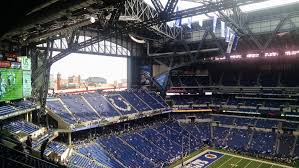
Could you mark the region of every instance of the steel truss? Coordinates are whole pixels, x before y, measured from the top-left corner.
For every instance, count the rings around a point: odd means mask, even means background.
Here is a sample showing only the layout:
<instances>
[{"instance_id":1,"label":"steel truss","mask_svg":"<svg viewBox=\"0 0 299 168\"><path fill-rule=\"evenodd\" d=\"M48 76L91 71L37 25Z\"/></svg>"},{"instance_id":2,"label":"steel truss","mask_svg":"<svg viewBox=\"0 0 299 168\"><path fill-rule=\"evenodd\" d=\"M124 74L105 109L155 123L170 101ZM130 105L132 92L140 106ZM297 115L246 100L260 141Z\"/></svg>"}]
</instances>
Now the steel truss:
<instances>
[{"instance_id":1,"label":"steel truss","mask_svg":"<svg viewBox=\"0 0 299 168\"><path fill-rule=\"evenodd\" d=\"M259 38L259 33L253 31L251 27L255 20L248 21L247 14L241 12L240 8L237 5L236 7L222 11L218 11L220 19L226 23L240 37L240 41L244 41L248 45L254 44L253 51L261 53L262 55L266 52L277 37L277 33L279 33L283 28L282 32L289 32L293 30L298 30L298 26L296 26L296 21L299 17L299 13L291 13L281 14L277 17L271 19L274 20L278 20L275 26L271 32L259 32L266 37L263 39ZM199 44L197 52L191 49L190 48L189 44L186 44L186 39L182 41L182 45L185 49L185 52L178 52L182 54L175 52L171 55L163 53L150 53L147 55L152 56L154 62L164 65L168 66L170 70L174 69L194 63L202 61L205 57L201 56L200 48L206 43L208 34L206 29L204 35L201 35L201 39L198 39ZM227 46L221 44L224 38L215 37L214 33L209 35L211 40L218 43L216 47L223 46L222 49ZM222 51L223 54L215 55L213 56L225 56L224 52ZM290 24L286 30L285 26L288 24ZM226 55L228 59L230 55ZM177 58L179 56L182 58ZM204 30L202 27L201 30Z\"/></svg>"},{"instance_id":2,"label":"steel truss","mask_svg":"<svg viewBox=\"0 0 299 168\"><path fill-rule=\"evenodd\" d=\"M134 49L135 49L137 44L133 43L127 39L125 41L123 37L119 38L114 38L110 37L112 38L102 41L101 41L81 49L75 52L75 53L88 54L92 54L110 56L120 57L137 56L137 52L131 47L135 47ZM54 40L54 45L52 49L50 50L58 52L62 52L70 46L68 45L72 45L72 43L69 43L67 39L66 38L62 38ZM82 35L76 35L76 38L78 38L78 42L86 41L88 39L92 37L90 36L89 36L84 33L86 31L83 31ZM37 46L38 49L42 50L46 50L48 44L44 43Z\"/></svg>"},{"instance_id":3,"label":"steel truss","mask_svg":"<svg viewBox=\"0 0 299 168\"><path fill-rule=\"evenodd\" d=\"M32 78L35 79L33 86L34 86L34 92L39 93L40 99L41 104L45 104L46 95L47 91L44 90L47 83L51 65L59 60L63 58L71 53L77 52L87 47L94 48L93 45L105 40L112 39L117 39L116 37L122 37L128 33L134 32L137 30L142 30L150 27L155 30L160 30L160 32L165 32L161 34L176 35L169 31L165 31L169 27L164 27L168 21L172 21L177 19L184 18L207 13L222 10L233 8L236 6L248 4L256 2L251 0L224 0L209 4L176 12L169 13L166 15L162 13L157 12L141 1L137 0L128 0L124 6L124 10L125 16L138 16L135 18L139 19L139 22L131 24L128 23L126 27L117 28L112 22L104 27L102 31L97 33L89 38L81 42L79 40L80 33L77 29L73 30L69 30L68 35L65 37L67 42L67 47L63 49L62 48L60 53L54 56L48 53L55 49L54 41L47 41L47 49L42 52L38 51L33 48L30 54L35 60L33 60L33 71ZM167 8L170 12L173 11L173 5L170 4L168 8ZM120 20L123 15L116 15L111 18L115 20L119 16ZM43 60L41 65L39 67L39 59ZM171 64L173 64L174 60L170 60ZM176 1L171 1L168 3L172 3ZM119 9L118 12L122 12ZM40 82L41 77L43 79Z\"/></svg>"},{"instance_id":4,"label":"steel truss","mask_svg":"<svg viewBox=\"0 0 299 168\"><path fill-rule=\"evenodd\" d=\"M280 20L277 25L275 29L271 32L269 33L271 34L265 42L261 42L255 35L249 27L250 22L245 18L247 18L247 14L241 12L241 11L239 7L235 7L235 8L228 10L226 10L226 13L222 11L218 11L221 20L222 20L232 28L237 34L240 38L240 40L247 41L249 45L252 42L255 46L256 50L258 50L262 53L264 53L268 48L272 42L278 32L282 27L288 20L292 23L294 24L291 19L290 15L288 14L280 16Z\"/></svg>"},{"instance_id":5,"label":"steel truss","mask_svg":"<svg viewBox=\"0 0 299 168\"><path fill-rule=\"evenodd\" d=\"M150 6L142 0L127 0L125 3L125 8L124 13L120 16L120 20L127 21L133 21L142 22L147 21L153 18L159 17L161 13L165 11L157 12L163 9L162 4L161 7L158 2L162 3L158 0L154 0L152 1L157 1L159 7L158 11ZM164 37L172 39L176 39L179 33L179 29L178 29L174 27L172 28L167 25L166 22L162 22L157 24L146 27L150 30Z\"/></svg>"},{"instance_id":6,"label":"steel truss","mask_svg":"<svg viewBox=\"0 0 299 168\"><path fill-rule=\"evenodd\" d=\"M124 34L145 28L146 28L164 23L181 18L184 18L192 16L197 15L203 14L216 11L219 10L223 10L235 7L236 5L240 5L249 4L253 2L250 0L232 0L226 1L228 0L224 1L221 1L214 3L184 10L180 11L167 15L167 17L162 17L159 15L153 17L153 18L146 20L142 22L131 24L123 28L119 29L115 29L107 31L103 31L102 33L99 33L95 36L83 42L79 43L74 43L71 45L66 49L48 61L48 64L42 66L40 69L44 68L43 66L45 66L48 68L54 63L59 60L63 58L71 53L75 52L88 46L90 46L101 41L105 40L112 36ZM109 34L109 37L107 35L105 34ZM36 71L39 72L41 71Z\"/></svg>"}]
</instances>

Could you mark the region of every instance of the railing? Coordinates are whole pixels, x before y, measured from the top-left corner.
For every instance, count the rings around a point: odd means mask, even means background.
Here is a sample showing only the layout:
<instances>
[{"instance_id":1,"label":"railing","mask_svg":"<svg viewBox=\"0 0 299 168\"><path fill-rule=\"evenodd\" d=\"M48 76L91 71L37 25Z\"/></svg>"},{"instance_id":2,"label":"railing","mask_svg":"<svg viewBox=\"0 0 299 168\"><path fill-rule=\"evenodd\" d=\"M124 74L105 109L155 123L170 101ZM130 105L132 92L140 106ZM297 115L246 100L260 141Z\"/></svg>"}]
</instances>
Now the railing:
<instances>
[{"instance_id":1,"label":"railing","mask_svg":"<svg viewBox=\"0 0 299 168\"><path fill-rule=\"evenodd\" d=\"M1 161L0 163L5 165L6 164L10 164L14 162L18 164L21 164L24 165L19 167L31 167L46 168L57 168L61 167L61 166L51 163L28 154L18 151L14 149L9 148L0 143L0 148L1 154L0 152ZM18 167L14 165L14 166L11 167Z\"/></svg>"},{"instance_id":2,"label":"railing","mask_svg":"<svg viewBox=\"0 0 299 168\"><path fill-rule=\"evenodd\" d=\"M34 168L34 167L20 162L9 158L4 157L0 155L0 167L3 168L13 167L22 168Z\"/></svg>"}]
</instances>

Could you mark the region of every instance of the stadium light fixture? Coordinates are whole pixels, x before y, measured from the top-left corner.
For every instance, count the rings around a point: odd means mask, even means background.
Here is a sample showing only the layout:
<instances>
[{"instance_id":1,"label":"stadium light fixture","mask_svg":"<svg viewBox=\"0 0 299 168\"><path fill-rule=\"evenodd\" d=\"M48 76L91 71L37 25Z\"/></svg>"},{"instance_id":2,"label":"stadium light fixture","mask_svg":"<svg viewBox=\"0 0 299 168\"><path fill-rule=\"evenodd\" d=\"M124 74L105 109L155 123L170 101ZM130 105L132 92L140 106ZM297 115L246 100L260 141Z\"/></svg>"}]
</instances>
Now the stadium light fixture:
<instances>
[{"instance_id":1,"label":"stadium light fixture","mask_svg":"<svg viewBox=\"0 0 299 168\"><path fill-rule=\"evenodd\" d=\"M225 60L227 58L224 56L222 57L215 57L215 60Z\"/></svg>"},{"instance_id":2,"label":"stadium light fixture","mask_svg":"<svg viewBox=\"0 0 299 168\"><path fill-rule=\"evenodd\" d=\"M259 57L259 54L247 54L246 57L249 58L255 58Z\"/></svg>"},{"instance_id":3,"label":"stadium light fixture","mask_svg":"<svg viewBox=\"0 0 299 168\"><path fill-rule=\"evenodd\" d=\"M90 18L90 22L93 23L95 23L96 20L95 17L91 16Z\"/></svg>"},{"instance_id":4,"label":"stadium light fixture","mask_svg":"<svg viewBox=\"0 0 299 168\"><path fill-rule=\"evenodd\" d=\"M144 44L147 42L143 39L138 39L133 36L134 35L129 34L129 37L135 42L140 44Z\"/></svg>"},{"instance_id":5,"label":"stadium light fixture","mask_svg":"<svg viewBox=\"0 0 299 168\"><path fill-rule=\"evenodd\" d=\"M242 57L242 55L231 55L230 58L233 59L241 59Z\"/></svg>"},{"instance_id":6,"label":"stadium light fixture","mask_svg":"<svg viewBox=\"0 0 299 168\"><path fill-rule=\"evenodd\" d=\"M295 51L286 51L285 54L287 56L291 56L299 54L299 50Z\"/></svg>"},{"instance_id":7,"label":"stadium light fixture","mask_svg":"<svg viewBox=\"0 0 299 168\"><path fill-rule=\"evenodd\" d=\"M265 57L275 57L279 55L277 52L272 52L268 53L265 53Z\"/></svg>"}]
</instances>

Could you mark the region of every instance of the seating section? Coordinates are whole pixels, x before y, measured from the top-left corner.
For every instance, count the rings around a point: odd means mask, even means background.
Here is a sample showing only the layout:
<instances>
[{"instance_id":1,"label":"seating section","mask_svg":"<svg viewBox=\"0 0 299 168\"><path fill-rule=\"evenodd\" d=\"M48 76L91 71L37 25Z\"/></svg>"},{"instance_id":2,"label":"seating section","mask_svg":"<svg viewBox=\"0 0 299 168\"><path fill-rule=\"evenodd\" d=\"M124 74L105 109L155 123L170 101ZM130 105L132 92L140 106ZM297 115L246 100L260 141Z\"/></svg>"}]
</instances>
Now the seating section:
<instances>
[{"instance_id":1,"label":"seating section","mask_svg":"<svg viewBox=\"0 0 299 168\"><path fill-rule=\"evenodd\" d=\"M284 156L290 156L293 148L294 140L295 142L295 136L293 135L287 134L283 134L278 138L280 138L279 153L280 154Z\"/></svg>"},{"instance_id":2,"label":"seating section","mask_svg":"<svg viewBox=\"0 0 299 168\"><path fill-rule=\"evenodd\" d=\"M269 72L266 71L261 73L259 82L261 86L266 87L274 87L278 85L278 75L277 73Z\"/></svg>"},{"instance_id":3,"label":"seating section","mask_svg":"<svg viewBox=\"0 0 299 168\"><path fill-rule=\"evenodd\" d=\"M37 105L33 102L26 100L20 100L22 101L17 101L10 104L1 105L0 108L0 116L8 115L12 113L14 113L20 110L23 110L31 108L35 108L36 106Z\"/></svg>"},{"instance_id":4,"label":"seating section","mask_svg":"<svg viewBox=\"0 0 299 168\"><path fill-rule=\"evenodd\" d=\"M200 146L200 141L195 138L197 137L195 137L178 125L178 123L167 123L167 125L165 124L164 126L164 124L156 128L155 129L160 133L172 141L178 144L178 145L182 145L182 144L186 146L186 149L183 149L188 151L190 149L192 151L199 148L201 145ZM169 129L170 128L172 129Z\"/></svg>"},{"instance_id":5,"label":"seating section","mask_svg":"<svg viewBox=\"0 0 299 168\"><path fill-rule=\"evenodd\" d=\"M299 139L297 136L296 141L295 148L293 156L295 156L299 157Z\"/></svg>"},{"instance_id":6,"label":"seating section","mask_svg":"<svg viewBox=\"0 0 299 168\"><path fill-rule=\"evenodd\" d=\"M69 160L69 163L76 166L90 168L88 167L93 168L94 168L101 167L99 166L92 161L92 160L88 158L83 156L76 153L74 153L70 156Z\"/></svg>"},{"instance_id":7,"label":"seating section","mask_svg":"<svg viewBox=\"0 0 299 168\"><path fill-rule=\"evenodd\" d=\"M50 163L32 156L18 151L13 149L11 149L0 144L0 159L5 158L7 159L1 160L1 166L5 165L5 163L8 159L18 161L13 163L22 163L22 165L15 165L12 167L29 167L48 168L54 168L63 167L65 166L60 166ZM7 166L3 166L5 167Z\"/></svg>"},{"instance_id":8,"label":"seating section","mask_svg":"<svg viewBox=\"0 0 299 168\"><path fill-rule=\"evenodd\" d=\"M81 145L75 148L75 154L70 159L70 164L80 166L91 163L90 161L106 166L113 167L121 167L125 166L130 167L163 167L181 156L183 143L183 153L191 152L203 146L203 140L210 140L210 124L208 123L185 124L181 126L178 122L172 121L168 122L160 123L156 123L153 125L145 128L141 128L136 130L115 135L103 136L98 136L96 142L91 142L87 144Z\"/></svg>"},{"instance_id":9,"label":"seating section","mask_svg":"<svg viewBox=\"0 0 299 168\"><path fill-rule=\"evenodd\" d=\"M276 146L275 147L276 139L276 134L271 132L259 132L255 131L253 135L252 143L251 143L250 147L250 151L255 152L253 153L266 154L270 154L274 155Z\"/></svg>"},{"instance_id":10,"label":"seating section","mask_svg":"<svg viewBox=\"0 0 299 168\"><path fill-rule=\"evenodd\" d=\"M32 108L36 107L36 104L34 102L26 100L21 100L23 101L18 101L13 103L13 104L17 109L21 110L25 109Z\"/></svg>"},{"instance_id":11,"label":"seating section","mask_svg":"<svg viewBox=\"0 0 299 168\"><path fill-rule=\"evenodd\" d=\"M47 132L38 136L38 137L33 139L33 143L32 144L33 148L37 147L42 145L42 144L46 139L50 139L52 135L52 132L48 131L50 132Z\"/></svg>"},{"instance_id":12,"label":"seating section","mask_svg":"<svg viewBox=\"0 0 299 168\"><path fill-rule=\"evenodd\" d=\"M246 150L247 147L249 143L250 137L251 136L253 131L251 130L234 129L230 129L229 132L229 134L227 140L227 146L235 150Z\"/></svg>"},{"instance_id":13,"label":"seating section","mask_svg":"<svg viewBox=\"0 0 299 168\"><path fill-rule=\"evenodd\" d=\"M258 121L257 119L256 127L263 128L270 128L277 127L278 125L278 121L276 120L271 120L259 119Z\"/></svg>"},{"instance_id":14,"label":"seating section","mask_svg":"<svg viewBox=\"0 0 299 168\"><path fill-rule=\"evenodd\" d=\"M285 114L292 117L299 115L295 110L299 110L298 105L299 107L299 102L297 101L297 97L289 98L283 97L271 98L265 94L264 96L253 94L251 96L247 95L240 96L236 95L226 94L215 94L211 96L207 96L198 94L186 94L184 95L176 95L170 96L174 108L185 109L204 109L211 108L216 110L214 111L223 111L223 110L227 112L234 113L254 114L278 116Z\"/></svg>"},{"instance_id":15,"label":"seating section","mask_svg":"<svg viewBox=\"0 0 299 168\"><path fill-rule=\"evenodd\" d=\"M156 110L163 110L168 107L162 97L158 95L154 92L147 92L143 90L128 90L115 93L101 94L96 92L92 93L72 94L64 94L57 97L53 98L47 100L47 108L53 112L60 118L69 124L76 124L80 122L84 122L103 119L107 118L120 116L134 114L142 112L150 112Z\"/></svg>"},{"instance_id":16,"label":"seating section","mask_svg":"<svg viewBox=\"0 0 299 168\"><path fill-rule=\"evenodd\" d=\"M171 78L171 82L173 87L179 87L183 84L181 84L181 78L180 80L179 76L172 76Z\"/></svg>"},{"instance_id":17,"label":"seating section","mask_svg":"<svg viewBox=\"0 0 299 168\"><path fill-rule=\"evenodd\" d=\"M0 106L0 116L1 116L9 114L16 112L16 109L13 107L9 105L3 105L5 106Z\"/></svg>"},{"instance_id":18,"label":"seating section","mask_svg":"<svg viewBox=\"0 0 299 168\"><path fill-rule=\"evenodd\" d=\"M189 123L187 124L181 124L181 125L184 129L189 131L192 139L195 138L197 139L195 139L197 143L197 147L199 147L203 146L203 141L209 139L210 135L210 128L209 124L205 123L199 123L197 124Z\"/></svg>"},{"instance_id":19,"label":"seating section","mask_svg":"<svg viewBox=\"0 0 299 168\"><path fill-rule=\"evenodd\" d=\"M229 128L219 127L214 127L214 143L216 147L223 147L227 146L227 136L229 132Z\"/></svg>"},{"instance_id":20,"label":"seating section","mask_svg":"<svg viewBox=\"0 0 299 168\"><path fill-rule=\"evenodd\" d=\"M75 124L76 122L76 118L70 114L60 101L56 100L54 101L47 101L47 107L55 113L66 122L70 124Z\"/></svg>"},{"instance_id":21,"label":"seating section","mask_svg":"<svg viewBox=\"0 0 299 168\"><path fill-rule=\"evenodd\" d=\"M258 73L253 71L254 72L250 71L245 71L241 73L240 81L240 85L243 86L256 86L257 84Z\"/></svg>"},{"instance_id":22,"label":"seating section","mask_svg":"<svg viewBox=\"0 0 299 168\"><path fill-rule=\"evenodd\" d=\"M286 122L282 122L282 127L288 129L295 129L295 130L299 128L299 123L289 122L291 121L284 121Z\"/></svg>"},{"instance_id":23,"label":"seating section","mask_svg":"<svg viewBox=\"0 0 299 168\"><path fill-rule=\"evenodd\" d=\"M178 144L172 141L168 138L163 135L156 130L151 128L149 129L145 129L139 133L149 141L156 145L160 148L165 151L173 158L174 158L180 155L182 151L181 146Z\"/></svg>"},{"instance_id":24,"label":"seating section","mask_svg":"<svg viewBox=\"0 0 299 168\"><path fill-rule=\"evenodd\" d=\"M122 115L133 114L133 113L137 113L137 112L133 106L128 102L120 95L118 94L114 94L116 95L107 95L106 97L109 102L119 111L120 111Z\"/></svg>"},{"instance_id":25,"label":"seating section","mask_svg":"<svg viewBox=\"0 0 299 168\"><path fill-rule=\"evenodd\" d=\"M199 86L208 86L210 82L209 81L209 76L196 76L194 77L197 82Z\"/></svg>"},{"instance_id":26,"label":"seating section","mask_svg":"<svg viewBox=\"0 0 299 168\"><path fill-rule=\"evenodd\" d=\"M168 106L161 96L154 92L149 92L150 96L151 96L156 100L163 105L164 108L168 107Z\"/></svg>"},{"instance_id":27,"label":"seating section","mask_svg":"<svg viewBox=\"0 0 299 168\"><path fill-rule=\"evenodd\" d=\"M148 141L138 133L134 133L130 134L127 134L120 137L132 146L138 151L151 160L156 164L154 165L159 165L160 168L163 164L164 163L170 160L171 158L166 151L164 151L156 146L152 143Z\"/></svg>"},{"instance_id":28,"label":"seating section","mask_svg":"<svg viewBox=\"0 0 299 168\"><path fill-rule=\"evenodd\" d=\"M31 134L36 131L40 128L32 123L26 122L27 121L18 120L16 121L10 122L6 124L5 124L3 128L7 130L12 133L22 132L27 134Z\"/></svg>"},{"instance_id":29,"label":"seating section","mask_svg":"<svg viewBox=\"0 0 299 168\"><path fill-rule=\"evenodd\" d=\"M87 157L92 158L99 162L100 163L105 165L111 167L119 168L122 167L121 165L110 156L109 155L102 147L95 143L93 144L89 144L78 147L77 151L81 154L85 155Z\"/></svg>"},{"instance_id":30,"label":"seating section","mask_svg":"<svg viewBox=\"0 0 299 168\"><path fill-rule=\"evenodd\" d=\"M117 168L126 167L138 167L153 168L164 167L180 158L181 154L192 152L201 148L207 143L216 147L239 151L244 151L265 156L275 156L283 158L289 158L295 156L299 156L299 138L289 133L284 133L272 132L271 128L280 125L281 120L276 120L223 115L211 114L212 115L187 113L179 118L177 113L172 115L167 121L163 120L159 121L148 121L149 125L142 123L132 123L132 129L126 129L121 126L113 132L100 134L91 141L84 141L84 143L75 143L74 150L67 159L69 167L113 167ZM15 121L3 126L12 132L21 131L28 134L32 133L39 128L31 123L20 121ZM67 146L57 141L53 141L49 143L44 155L49 156L51 152L61 155L67 150ZM208 120L197 120L194 122L180 122L175 119L187 118L192 115L197 118L213 118L212 123ZM214 121L218 121L224 125L218 126L214 125ZM248 124L253 127L247 128Z\"/></svg>"},{"instance_id":31,"label":"seating section","mask_svg":"<svg viewBox=\"0 0 299 168\"><path fill-rule=\"evenodd\" d=\"M198 84L195 78L193 77L195 76L181 76L180 79L181 77L182 86L198 86Z\"/></svg>"},{"instance_id":32,"label":"seating section","mask_svg":"<svg viewBox=\"0 0 299 168\"><path fill-rule=\"evenodd\" d=\"M61 155L67 150L67 146L56 141L51 141L47 146L47 147L44 153L47 154L50 152L53 152L57 154Z\"/></svg>"},{"instance_id":33,"label":"seating section","mask_svg":"<svg viewBox=\"0 0 299 168\"><path fill-rule=\"evenodd\" d=\"M80 95L76 94L65 94L60 97L61 99L70 111L77 117L82 121L88 121L95 120L99 119L98 115L91 109L81 97Z\"/></svg>"},{"instance_id":34,"label":"seating section","mask_svg":"<svg viewBox=\"0 0 299 168\"><path fill-rule=\"evenodd\" d=\"M111 117L118 116L121 114L105 99L106 98L98 93L87 93L82 95L88 102L97 112L101 117Z\"/></svg>"},{"instance_id":35,"label":"seating section","mask_svg":"<svg viewBox=\"0 0 299 168\"><path fill-rule=\"evenodd\" d=\"M245 118L235 117L234 123L238 126L254 126L256 121L255 119L249 118Z\"/></svg>"},{"instance_id":36,"label":"seating section","mask_svg":"<svg viewBox=\"0 0 299 168\"><path fill-rule=\"evenodd\" d=\"M195 127L199 130L200 134L200 136L201 140L209 140L211 136L211 128L209 123L195 123Z\"/></svg>"},{"instance_id":37,"label":"seating section","mask_svg":"<svg viewBox=\"0 0 299 168\"><path fill-rule=\"evenodd\" d=\"M295 75L298 73L295 69L295 71L287 72L289 71L282 72L281 78L280 83L281 81L282 86L294 87L298 87L299 85L299 78Z\"/></svg>"},{"instance_id":38,"label":"seating section","mask_svg":"<svg viewBox=\"0 0 299 168\"><path fill-rule=\"evenodd\" d=\"M128 101L135 109L139 111L139 112L152 110L144 101L135 95L133 91L123 91L119 93L121 94L120 95Z\"/></svg>"},{"instance_id":39,"label":"seating section","mask_svg":"<svg viewBox=\"0 0 299 168\"><path fill-rule=\"evenodd\" d=\"M96 141L100 144L104 146L104 147L108 152L113 154L116 159L122 162L125 166L130 167L139 167L150 168L154 167L154 163L147 158L146 157L135 150L130 146L126 144L119 138L114 135L112 135L112 136L100 138Z\"/></svg>"},{"instance_id":40,"label":"seating section","mask_svg":"<svg viewBox=\"0 0 299 168\"><path fill-rule=\"evenodd\" d=\"M204 76L182 75L175 75L171 76L172 87L183 87L206 86L231 86L254 87L258 86L267 87L275 87L279 86L288 87L299 87L299 81L296 77L297 72L293 70L284 72L276 71L265 71L247 70L243 70L225 69L221 70L209 69L209 76ZM211 83L209 82L211 78Z\"/></svg>"},{"instance_id":41,"label":"seating section","mask_svg":"<svg viewBox=\"0 0 299 168\"><path fill-rule=\"evenodd\" d=\"M146 91L141 90L134 93L153 109L161 109L165 107L159 102L159 101L155 99L146 92Z\"/></svg>"},{"instance_id":42,"label":"seating section","mask_svg":"<svg viewBox=\"0 0 299 168\"><path fill-rule=\"evenodd\" d=\"M214 121L219 121L220 124L229 125L233 125L234 119L236 119L232 117L218 116L213 116Z\"/></svg>"},{"instance_id":43,"label":"seating section","mask_svg":"<svg viewBox=\"0 0 299 168\"><path fill-rule=\"evenodd\" d=\"M234 86L238 85L239 72L238 74L238 72L230 71L225 73L224 74L222 80L222 84L225 86Z\"/></svg>"},{"instance_id":44,"label":"seating section","mask_svg":"<svg viewBox=\"0 0 299 168\"><path fill-rule=\"evenodd\" d=\"M269 126L261 127L269 130L257 130L240 126L254 125L254 123L262 119L254 119L238 117L217 116L219 120L229 125L236 125L232 128L217 126L213 126L208 122L180 123L174 120L170 120L162 122L155 122L150 125L128 131L111 134L102 136L98 136L96 142L92 142L87 144L81 145L76 148L77 158L76 165L83 165L78 161L80 160L86 164L90 161L107 166L114 167L161 167L165 166L179 158L182 152L191 152L200 148L206 143L215 145L215 147L241 151L245 151L266 156L280 156L284 158L290 157L294 148L296 137L289 134L278 134L274 132L270 132ZM295 149L294 155L299 157L299 143ZM211 128L213 128L213 135L211 135ZM277 145L278 141L281 144ZM220 118L224 118L222 121ZM279 149L277 150L278 145Z\"/></svg>"}]
</instances>

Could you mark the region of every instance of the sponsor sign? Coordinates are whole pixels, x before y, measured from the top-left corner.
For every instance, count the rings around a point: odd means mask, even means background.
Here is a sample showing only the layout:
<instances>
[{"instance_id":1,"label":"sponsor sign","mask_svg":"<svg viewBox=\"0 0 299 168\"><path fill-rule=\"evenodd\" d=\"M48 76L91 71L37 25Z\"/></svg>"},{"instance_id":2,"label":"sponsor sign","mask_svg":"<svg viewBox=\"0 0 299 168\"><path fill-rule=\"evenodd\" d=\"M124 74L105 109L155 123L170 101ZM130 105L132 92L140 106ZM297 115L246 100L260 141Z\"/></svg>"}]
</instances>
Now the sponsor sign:
<instances>
[{"instance_id":1,"label":"sponsor sign","mask_svg":"<svg viewBox=\"0 0 299 168\"><path fill-rule=\"evenodd\" d=\"M23 57L19 57L19 59L21 63L22 70L26 70L30 71L31 69L31 59L26 56L21 56Z\"/></svg>"},{"instance_id":2,"label":"sponsor sign","mask_svg":"<svg viewBox=\"0 0 299 168\"><path fill-rule=\"evenodd\" d=\"M16 69L20 69L21 67L21 63L19 62L11 62L11 68Z\"/></svg>"},{"instance_id":3,"label":"sponsor sign","mask_svg":"<svg viewBox=\"0 0 299 168\"><path fill-rule=\"evenodd\" d=\"M32 88L31 83L31 71L23 71L23 97L31 97Z\"/></svg>"},{"instance_id":4,"label":"sponsor sign","mask_svg":"<svg viewBox=\"0 0 299 168\"><path fill-rule=\"evenodd\" d=\"M0 68L9 68L11 65L10 61L0 61Z\"/></svg>"}]
</instances>

